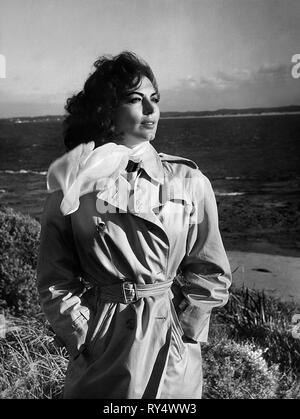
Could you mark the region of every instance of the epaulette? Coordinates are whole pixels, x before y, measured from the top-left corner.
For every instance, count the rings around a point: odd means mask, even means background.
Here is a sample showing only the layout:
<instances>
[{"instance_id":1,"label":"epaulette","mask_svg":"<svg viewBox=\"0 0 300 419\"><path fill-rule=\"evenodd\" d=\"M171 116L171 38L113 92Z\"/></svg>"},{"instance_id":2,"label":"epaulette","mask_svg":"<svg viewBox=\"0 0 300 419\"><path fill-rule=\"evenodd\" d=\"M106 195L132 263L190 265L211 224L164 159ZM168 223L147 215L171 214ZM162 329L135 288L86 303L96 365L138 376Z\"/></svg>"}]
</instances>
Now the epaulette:
<instances>
[{"instance_id":1,"label":"epaulette","mask_svg":"<svg viewBox=\"0 0 300 419\"><path fill-rule=\"evenodd\" d=\"M183 157L170 155L163 153L159 153L159 156L162 162L165 161L176 163L179 163L188 165L188 166L193 168L198 169L198 165L193 161L189 159Z\"/></svg>"}]
</instances>

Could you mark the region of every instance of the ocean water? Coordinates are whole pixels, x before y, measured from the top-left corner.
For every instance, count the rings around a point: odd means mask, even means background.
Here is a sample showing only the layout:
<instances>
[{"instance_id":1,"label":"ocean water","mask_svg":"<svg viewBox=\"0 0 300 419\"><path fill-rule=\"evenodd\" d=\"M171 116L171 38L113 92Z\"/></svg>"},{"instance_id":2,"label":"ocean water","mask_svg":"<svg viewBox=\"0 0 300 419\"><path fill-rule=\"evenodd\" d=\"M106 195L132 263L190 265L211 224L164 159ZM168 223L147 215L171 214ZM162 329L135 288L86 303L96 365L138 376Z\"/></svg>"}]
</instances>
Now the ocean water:
<instances>
[{"instance_id":1,"label":"ocean water","mask_svg":"<svg viewBox=\"0 0 300 419\"><path fill-rule=\"evenodd\" d=\"M252 200L280 206L284 202L299 202L300 182L300 115L283 115L276 115L184 119L176 118L161 119L156 138L153 143L157 151L189 158L195 161L201 170L211 181L218 200L227 199L244 196ZM51 162L64 153L61 121L16 123L0 120L0 204L10 206L23 213L32 215L39 220L47 193L46 188L46 173Z\"/></svg>"}]
</instances>

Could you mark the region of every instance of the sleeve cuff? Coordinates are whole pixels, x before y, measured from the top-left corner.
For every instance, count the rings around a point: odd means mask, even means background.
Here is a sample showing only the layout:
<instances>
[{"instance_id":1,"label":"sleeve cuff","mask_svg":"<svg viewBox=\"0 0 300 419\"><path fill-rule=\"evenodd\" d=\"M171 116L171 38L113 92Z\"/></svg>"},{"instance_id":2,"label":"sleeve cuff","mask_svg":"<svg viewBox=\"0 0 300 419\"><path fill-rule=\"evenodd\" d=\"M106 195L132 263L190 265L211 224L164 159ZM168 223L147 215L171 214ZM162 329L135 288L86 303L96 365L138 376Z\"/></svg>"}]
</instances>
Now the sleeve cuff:
<instances>
[{"instance_id":1,"label":"sleeve cuff","mask_svg":"<svg viewBox=\"0 0 300 419\"><path fill-rule=\"evenodd\" d=\"M193 340L197 342L207 342L208 338L209 324L210 320L211 310L205 310L202 308L188 305L184 309L179 315L179 319L183 330L186 337Z\"/></svg>"}]
</instances>

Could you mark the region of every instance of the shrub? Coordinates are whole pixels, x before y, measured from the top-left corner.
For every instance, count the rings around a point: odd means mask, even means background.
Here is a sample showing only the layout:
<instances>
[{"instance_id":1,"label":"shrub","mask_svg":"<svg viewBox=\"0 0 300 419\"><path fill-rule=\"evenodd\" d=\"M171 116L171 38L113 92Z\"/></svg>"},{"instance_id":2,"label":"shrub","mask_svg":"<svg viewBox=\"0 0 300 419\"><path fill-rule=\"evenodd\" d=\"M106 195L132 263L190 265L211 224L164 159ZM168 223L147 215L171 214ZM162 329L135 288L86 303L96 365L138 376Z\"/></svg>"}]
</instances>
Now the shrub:
<instances>
[{"instance_id":1,"label":"shrub","mask_svg":"<svg viewBox=\"0 0 300 419\"><path fill-rule=\"evenodd\" d=\"M16 315L37 315L40 311L39 300L36 285L36 269L40 231L40 224L35 220L27 216L16 212L10 208L0 207L0 308L5 309L5 311Z\"/></svg>"},{"instance_id":2,"label":"shrub","mask_svg":"<svg viewBox=\"0 0 300 419\"><path fill-rule=\"evenodd\" d=\"M210 399L271 399L276 398L276 392L278 384L278 375L277 366L268 367L264 359L262 350L248 343L242 345L230 340L223 339L219 341L213 341L203 346L203 355L204 363L203 367L204 377L204 387L203 398Z\"/></svg>"}]
</instances>

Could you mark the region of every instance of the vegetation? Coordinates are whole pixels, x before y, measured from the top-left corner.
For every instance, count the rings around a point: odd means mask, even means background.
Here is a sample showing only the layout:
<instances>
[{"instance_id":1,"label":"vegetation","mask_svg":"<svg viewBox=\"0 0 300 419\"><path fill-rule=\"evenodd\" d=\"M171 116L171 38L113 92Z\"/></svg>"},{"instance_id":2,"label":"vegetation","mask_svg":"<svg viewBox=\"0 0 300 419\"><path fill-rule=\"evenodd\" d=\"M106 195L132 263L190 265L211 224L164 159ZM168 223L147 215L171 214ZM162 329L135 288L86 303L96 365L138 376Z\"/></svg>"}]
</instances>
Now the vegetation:
<instances>
[{"instance_id":1,"label":"vegetation","mask_svg":"<svg viewBox=\"0 0 300 419\"><path fill-rule=\"evenodd\" d=\"M244 288L238 289L232 288L230 301L225 307L215 311L212 319L209 343L203 345L204 375L204 398L223 399L276 399L283 398L300 399L300 339L295 339L291 333L292 327L291 320L293 313L300 313L300 308L291 303L285 303L268 296L263 292ZM40 228L39 223L8 208L0 208L0 307L5 316L0 317L0 380L0 398L4 399L37 398L57 398L61 397L68 357L66 351L55 344L53 333L41 315L35 283L36 277L36 266Z\"/></svg>"},{"instance_id":2,"label":"vegetation","mask_svg":"<svg viewBox=\"0 0 300 419\"><path fill-rule=\"evenodd\" d=\"M217 393L220 399L225 394L230 398L300 398L300 338L296 339L292 334L293 327L292 318L295 313L300 313L300 308L296 303L282 301L273 297L268 296L262 291L232 287L229 302L226 306L218 310L213 316L209 343L204 348L204 358L208 364L206 367L208 383L206 393L213 399ZM269 387L264 391L264 386ZM215 379L217 384L213 385ZM264 381L265 385L260 386Z\"/></svg>"},{"instance_id":3,"label":"vegetation","mask_svg":"<svg viewBox=\"0 0 300 419\"><path fill-rule=\"evenodd\" d=\"M280 377L278 373L278 367L274 363L269 368L263 356L264 352L253 344L246 343L242 344L226 339L222 339L218 341L213 340L203 349L204 365L204 398L215 399L273 399L277 398L277 391Z\"/></svg>"},{"instance_id":4,"label":"vegetation","mask_svg":"<svg viewBox=\"0 0 300 419\"><path fill-rule=\"evenodd\" d=\"M0 399L23 399L58 398L61 396L67 363L67 355L65 350L56 346L53 339L53 335L44 323L32 317L28 318L24 316L17 318L9 315L5 321L5 333L0 341Z\"/></svg>"},{"instance_id":5,"label":"vegetation","mask_svg":"<svg viewBox=\"0 0 300 419\"><path fill-rule=\"evenodd\" d=\"M40 229L40 224L35 220L28 216L23 215L14 211L13 209L0 207L0 309L4 309L8 313L16 315L37 315L40 311L37 291L36 288L36 269Z\"/></svg>"},{"instance_id":6,"label":"vegetation","mask_svg":"<svg viewBox=\"0 0 300 419\"><path fill-rule=\"evenodd\" d=\"M263 348L264 348L264 357L268 364L278 364L281 372L289 373L293 372L300 377L300 339L295 339L291 333L292 329L291 320L294 314L300 312L300 308L294 303L284 302L268 296L262 291L256 291L245 288L232 290L230 300L226 308L223 308L219 314L219 318L227 327L229 337L240 342L251 341Z\"/></svg>"}]
</instances>

